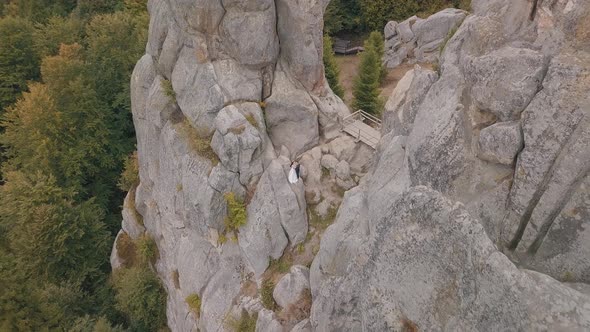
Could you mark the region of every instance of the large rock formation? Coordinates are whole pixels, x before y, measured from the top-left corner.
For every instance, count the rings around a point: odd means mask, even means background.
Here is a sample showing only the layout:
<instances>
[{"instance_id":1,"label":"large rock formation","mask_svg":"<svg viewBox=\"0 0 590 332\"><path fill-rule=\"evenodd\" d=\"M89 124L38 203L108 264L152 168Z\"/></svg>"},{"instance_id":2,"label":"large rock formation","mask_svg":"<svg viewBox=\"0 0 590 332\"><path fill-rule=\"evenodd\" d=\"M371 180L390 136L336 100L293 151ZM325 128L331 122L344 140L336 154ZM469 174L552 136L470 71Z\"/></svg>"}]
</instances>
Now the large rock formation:
<instances>
[{"instance_id":1,"label":"large rock formation","mask_svg":"<svg viewBox=\"0 0 590 332\"><path fill-rule=\"evenodd\" d=\"M590 329L590 297L581 285L590 283L590 217L589 184L590 80L589 3L572 1L538 2L493 0L473 1L474 14L468 16L445 46L440 61L440 75L418 67L408 73L393 93L386 107L384 134L378 150L376 165L360 185L347 193L336 221L323 236L320 250L311 268L312 303L311 324L316 331L401 330L456 331L479 330L560 330L583 331ZM411 41L415 33L401 25L386 27L386 34Z\"/></svg>"},{"instance_id":2,"label":"large rock formation","mask_svg":"<svg viewBox=\"0 0 590 332\"><path fill-rule=\"evenodd\" d=\"M286 181L289 159L318 144L337 122L337 116L349 112L342 101L331 92L324 78L322 55L322 36L323 14L327 1L302 1L298 2L265 0L181 0L161 1L149 0L148 7L151 18L146 53L137 64L131 82L132 106L137 136L141 183L125 202L123 229L134 239L146 231L156 240L160 255L155 267L168 293L167 307L168 325L174 331L216 331L225 328L227 314L236 303L243 284L253 277L257 278L266 270L270 258L279 258L289 243L293 247L306 238L308 226L303 184L291 185ZM235 233L227 228L227 192L247 204L247 223ZM203 300L200 315L192 313L184 299L195 293ZM115 268L121 265L115 246L112 261ZM290 154L278 159L277 152L285 148Z\"/></svg>"},{"instance_id":3,"label":"large rock formation","mask_svg":"<svg viewBox=\"0 0 590 332\"><path fill-rule=\"evenodd\" d=\"M441 58L438 72L416 67L399 84L387 104L383 137L371 164L366 161L373 152L338 134L337 116L348 111L325 83L322 61L322 15L328 1L248 0L149 0L150 28L146 53L136 65L131 84L133 116L137 134L140 183L125 199L123 228L116 241L126 236L136 239L147 231L156 242L160 253L155 268L166 289L168 325L172 331L226 331L228 318L237 318L242 311L258 315L257 331L277 331L294 326L294 331L391 330L590 330L590 226L590 148L589 96L590 80L589 3L581 1L473 0L473 14L450 9L423 20L415 18L386 27L387 45L398 54L390 65L413 53L420 62ZM322 235L321 246L310 270L299 266L277 282L274 298L287 308L310 286L314 302L310 318L287 319L261 306L259 289L272 261L303 243L308 236L308 204L326 210L340 199L322 195L332 184L349 190L338 211L335 223ZM301 156L303 182L292 184L287 181L289 162ZM195 293L203 301L198 315L191 310L184 299ZM246 224L234 225L229 207L246 213ZM114 269L124 265L115 245L110 259Z\"/></svg>"}]
</instances>

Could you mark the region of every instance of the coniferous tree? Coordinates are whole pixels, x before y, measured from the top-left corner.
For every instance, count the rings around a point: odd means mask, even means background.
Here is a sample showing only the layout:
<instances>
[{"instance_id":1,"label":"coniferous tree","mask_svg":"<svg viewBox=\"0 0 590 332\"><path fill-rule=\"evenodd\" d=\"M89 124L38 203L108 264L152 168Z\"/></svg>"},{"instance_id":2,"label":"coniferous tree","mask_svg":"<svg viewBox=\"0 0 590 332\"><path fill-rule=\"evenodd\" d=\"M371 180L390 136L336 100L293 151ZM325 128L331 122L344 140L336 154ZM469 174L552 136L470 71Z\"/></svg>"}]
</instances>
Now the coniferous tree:
<instances>
[{"instance_id":1,"label":"coniferous tree","mask_svg":"<svg viewBox=\"0 0 590 332\"><path fill-rule=\"evenodd\" d=\"M375 52L379 60L378 64L380 68L380 79L381 84L387 76L387 70L383 64L382 60L384 56L384 39L381 33L377 31L373 31L370 35L365 46L372 48Z\"/></svg>"},{"instance_id":2,"label":"coniferous tree","mask_svg":"<svg viewBox=\"0 0 590 332\"><path fill-rule=\"evenodd\" d=\"M358 75L355 79L353 87L353 97L354 95L353 107L358 110L359 109L372 114L379 114L381 111L384 103L379 96L379 86L381 71L380 60L374 47L367 41L365 44L365 50L361 55Z\"/></svg>"},{"instance_id":3,"label":"coniferous tree","mask_svg":"<svg viewBox=\"0 0 590 332\"><path fill-rule=\"evenodd\" d=\"M325 34L324 39L323 56L323 60L325 71L326 78L333 92L341 98L345 97L344 96L344 91L339 82L339 74L340 72L335 58L331 38Z\"/></svg>"}]
</instances>

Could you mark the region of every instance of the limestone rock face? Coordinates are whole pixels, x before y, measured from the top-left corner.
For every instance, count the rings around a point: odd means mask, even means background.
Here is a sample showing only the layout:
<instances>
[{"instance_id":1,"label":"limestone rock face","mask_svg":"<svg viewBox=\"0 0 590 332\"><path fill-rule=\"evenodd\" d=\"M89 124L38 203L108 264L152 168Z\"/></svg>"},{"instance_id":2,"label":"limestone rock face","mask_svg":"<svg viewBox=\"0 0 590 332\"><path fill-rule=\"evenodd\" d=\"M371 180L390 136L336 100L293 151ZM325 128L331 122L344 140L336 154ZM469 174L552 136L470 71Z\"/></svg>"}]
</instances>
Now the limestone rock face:
<instances>
[{"instance_id":1,"label":"limestone rock face","mask_svg":"<svg viewBox=\"0 0 590 332\"><path fill-rule=\"evenodd\" d=\"M457 28L467 15L467 13L461 10L449 8L441 11L425 19L421 19L414 16L398 24L394 21L390 22L386 25L384 33L386 40L385 46L386 52L383 61L388 68L394 68L408 58L412 61L423 62L432 62L439 58L439 49L445 40L449 32Z\"/></svg>"}]
</instances>

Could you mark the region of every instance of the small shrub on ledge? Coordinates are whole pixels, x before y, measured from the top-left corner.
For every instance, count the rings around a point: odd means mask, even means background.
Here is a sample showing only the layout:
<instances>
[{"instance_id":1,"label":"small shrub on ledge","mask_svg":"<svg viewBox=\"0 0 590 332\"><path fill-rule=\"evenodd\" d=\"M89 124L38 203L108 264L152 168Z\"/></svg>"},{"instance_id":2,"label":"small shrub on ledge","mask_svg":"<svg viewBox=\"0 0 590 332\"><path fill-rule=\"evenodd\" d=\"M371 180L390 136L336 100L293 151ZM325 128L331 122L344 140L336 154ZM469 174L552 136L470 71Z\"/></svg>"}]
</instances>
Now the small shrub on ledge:
<instances>
[{"instance_id":1,"label":"small shrub on ledge","mask_svg":"<svg viewBox=\"0 0 590 332\"><path fill-rule=\"evenodd\" d=\"M176 94L173 88L171 81L166 79L162 79L161 82L161 86L164 91L164 94L169 97L170 102L175 103L176 103Z\"/></svg>"},{"instance_id":2,"label":"small shrub on ledge","mask_svg":"<svg viewBox=\"0 0 590 332\"><path fill-rule=\"evenodd\" d=\"M226 232L236 232L240 227L245 225L247 221L247 214L246 207L245 203L232 192L224 194L224 197L226 201L228 210L228 214L225 220Z\"/></svg>"},{"instance_id":3,"label":"small shrub on ledge","mask_svg":"<svg viewBox=\"0 0 590 332\"><path fill-rule=\"evenodd\" d=\"M199 296L196 294L190 294L185 300L191 310L196 316L198 319L200 316L201 300Z\"/></svg>"},{"instance_id":4,"label":"small shrub on ledge","mask_svg":"<svg viewBox=\"0 0 590 332\"><path fill-rule=\"evenodd\" d=\"M145 262L149 262L153 264L156 262L159 257L159 251L157 246L155 242L151 236L144 234L137 241L136 246L142 261Z\"/></svg>"},{"instance_id":5,"label":"small shrub on ledge","mask_svg":"<svg viewBox=\"0 0 590 332\"><path fill-rule=\"evenodd\" d=\"M139 171L137 151L135 151L124 160L124 170L121 175L118 183L118 187L125 192L129 191L134 188L138 185L140 181L139 176Z\"/></svg>"}]
</instances>

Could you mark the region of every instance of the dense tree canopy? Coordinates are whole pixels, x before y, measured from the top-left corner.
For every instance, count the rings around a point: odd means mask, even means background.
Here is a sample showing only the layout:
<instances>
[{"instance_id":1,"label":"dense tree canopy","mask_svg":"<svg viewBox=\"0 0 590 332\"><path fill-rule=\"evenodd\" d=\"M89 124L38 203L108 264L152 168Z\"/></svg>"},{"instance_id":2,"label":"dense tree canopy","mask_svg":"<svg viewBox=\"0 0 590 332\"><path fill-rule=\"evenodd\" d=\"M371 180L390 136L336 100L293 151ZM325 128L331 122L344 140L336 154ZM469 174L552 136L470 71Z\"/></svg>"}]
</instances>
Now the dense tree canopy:
<instances>
[{"instance_id":1,"label":"dense tree canopy","mask_svg":"<svg viewBox=\"0 0 590 332\"><path fill-rule=\"evenodd\" d=\"M15 17L0 18L0 110L13 103L26 88L28 80L34 80L39 78L39 59L33 49L33 40L34 28L32 23L26 19Z\"/></svg>"},{"instance_id":2,"label":"dense tree canopy","mask_svg":"<svg viewBox=\"0 0 590 332\"><path fill-rule=\"evenodd\" d=\"M126 307L116 306L116 291L110 280L109 254L116 232L120 227L120 208L124 194L117 186L124 160L134 149L134 134L130 112L129 79L135 63L143 53L146 41L148 20L145 0L84 0L2 0L0 23L0 142L2 180L0 190L0 331L118 331L133 325ZM125 291L141 293L142 288ZM151 271L149 267L143 266L144 271Z\"/></svg>"}]
</instances>

